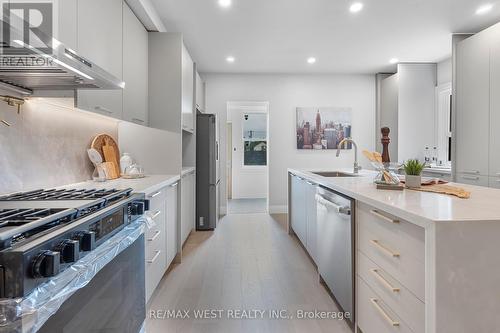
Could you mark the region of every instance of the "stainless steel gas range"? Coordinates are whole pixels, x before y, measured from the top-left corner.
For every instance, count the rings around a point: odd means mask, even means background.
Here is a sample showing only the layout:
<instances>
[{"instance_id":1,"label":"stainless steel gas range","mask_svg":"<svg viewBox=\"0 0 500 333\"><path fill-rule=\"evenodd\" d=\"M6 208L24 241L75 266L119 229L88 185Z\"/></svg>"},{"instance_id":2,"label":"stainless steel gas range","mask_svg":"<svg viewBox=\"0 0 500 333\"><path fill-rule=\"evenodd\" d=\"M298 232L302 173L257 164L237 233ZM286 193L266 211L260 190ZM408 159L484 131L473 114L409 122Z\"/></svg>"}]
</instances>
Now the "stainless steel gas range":
<instances>
[{"instance_id":1,"label":"stainless steel gas range","mask_svg":"<svg viewBox=\"0 0 500 333\"><path fill-rule=\"evenodd\" d=\"M0 197L0 332L102 332L125 332L136 333L140 331L145 318L144 275L144 225L137 220L144 214L148 203L143 194L133 194L132 190L56 189L25 192Z\"/></svg>"}]
</instances>

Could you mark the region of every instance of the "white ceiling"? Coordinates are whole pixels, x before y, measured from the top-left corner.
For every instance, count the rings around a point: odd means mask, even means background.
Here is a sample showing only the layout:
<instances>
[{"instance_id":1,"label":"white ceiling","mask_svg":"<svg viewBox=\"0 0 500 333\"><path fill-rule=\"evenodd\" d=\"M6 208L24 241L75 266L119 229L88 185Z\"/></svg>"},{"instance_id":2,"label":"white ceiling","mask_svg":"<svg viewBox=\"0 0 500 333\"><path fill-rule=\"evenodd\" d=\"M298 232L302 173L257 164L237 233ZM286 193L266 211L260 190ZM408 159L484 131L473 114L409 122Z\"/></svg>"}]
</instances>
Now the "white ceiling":
<instances>
[{"instance_id":1,"label":"white ceiling","mask_svg":"<svg viewBox=\"0 0 500 333\"><path fill-rule=\"evenodd\" d=\"M491 12L481 16L475 14L476 9L489 0L358 0L364 3L364 9L355 15L348 11L352 1L346 0L232 0L233 4L229 9L221 9L215 0L152 0L168 31L182 32L188 49L202 72L261 73L372 73L395 70L395 66L388 63L392 57L404 62L436 62L451 56L451 32L476 32L500 20L500 2L496 3ZM311 66L305 61L311 56L317 57L317 62ZM224 60L229 54L237 60L231 65Z\"/></svg>"}]
</instances>

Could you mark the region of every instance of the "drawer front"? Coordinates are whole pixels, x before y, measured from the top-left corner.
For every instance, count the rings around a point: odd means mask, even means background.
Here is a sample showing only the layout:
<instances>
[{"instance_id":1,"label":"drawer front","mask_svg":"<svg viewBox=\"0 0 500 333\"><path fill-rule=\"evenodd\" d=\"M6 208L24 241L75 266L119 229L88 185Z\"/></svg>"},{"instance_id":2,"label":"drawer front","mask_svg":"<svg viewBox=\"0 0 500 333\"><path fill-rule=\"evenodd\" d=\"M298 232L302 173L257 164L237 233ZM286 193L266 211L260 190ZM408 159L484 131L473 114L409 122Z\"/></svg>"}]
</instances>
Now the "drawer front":
<instances>
[{"instance_id":1,"label":"drawer front","mask_svg":"<svg viewBox=\"0 0 500 333\"><path fill-rule=\"evenodd\" d=\"M421 300L425 301L425 233L423 228L417 226L375 209L367 205L359 204L357 213L358 229L358 249L369 258L405 286Z\"/></svg>"},{"instance_id":2,"label":"drawer front","mask_svg":"<svg viewBox=\"0 0 500 333\"><path fill-rule=\"evenodd\" d=\"M471 172L472 173L457 173L456 177L456 181L457 183L461 183L480 186L484 186L487 187L488 185L488 180L489 180L487 176L483 176L478 174L475 174Z\"/></svg>"},{"instance_id":3,"label":"drawer front","mask_svg":"<svg viewBox=\"0 0 500 333\"><path fill-rule=\"evenodd\" d=\"M384 300L371 289L361 278L357 277L356 281L357 283L357 324L363 333L391 333L395 332L400 333L413 333L409 327L394 313Z\"/></svg>"},{"instance_id":4,"label":"drawer front","mask_svg":"<svg viewBox=\"0 0 500 333\"><path fill-rule=\"evenodd\" d=\"M405 287L362 253L358 251L357 258L357 273L371 289L377 293L389 307L395 311L396 315L400 317L415 333L425 333L425 304L420 300Z\"/></svg>"},{"instance_id":5,"label":"drawer front","mask_svg":"<svg viewBox=\"0 0 500 333\"><path fill-rule=\"evenodd\" d=\"M165 251L166 233L166 215L164 211L158 211L154 214L150 213L150 214L156 224L152 227L147 229L145 233L146 259L153 252L157 250Z\"/></svg>"},{"instance_id":6,"label":"drawer front","mask_svg":"<svg viewBox=\"0 0 500 333\"><path fill-rule=\"evenodd\" d=\"M159 190L149 193L146 195L146 199L149 200L149 210L152 212L160 210L164 210L164 205L166 198L166 189L164 188Z\"/></svg>"},{"instance_id":7,"label":"drawer front","mask_svg":"<svg viewBox=\"0 0 500 333\"><path fill-rule=\"evenodd\" d=\"M154 254L146 256L145 278L146 292L146 302L148 301L161 280L165 272L165 268L166 256L165 251L157 250Z\"/></svg>"}]
</instances>

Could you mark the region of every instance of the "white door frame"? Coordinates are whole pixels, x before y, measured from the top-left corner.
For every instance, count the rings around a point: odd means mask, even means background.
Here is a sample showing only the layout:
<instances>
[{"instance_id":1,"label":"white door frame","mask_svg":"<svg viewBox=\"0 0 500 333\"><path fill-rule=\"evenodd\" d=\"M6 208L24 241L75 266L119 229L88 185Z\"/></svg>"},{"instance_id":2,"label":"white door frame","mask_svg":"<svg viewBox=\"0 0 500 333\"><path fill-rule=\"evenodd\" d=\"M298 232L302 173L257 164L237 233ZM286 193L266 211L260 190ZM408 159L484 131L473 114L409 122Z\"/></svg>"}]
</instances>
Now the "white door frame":
<instances>
[{"instance_id":1,"label":"white door frame","mask_svg":"<svg viewBox=\"0 0 500 333\"><path fill-rule=\"evenodd\" d=\"M269 102L241 101L227 101L226 111L228 115L231 110L238 110L243 111L247 110L252 113L263 113L267 114L267 145L266 158L267 162L266 175L267 184L266 197L266 202L267 212L269 212L269 180L270 154L269 156L270 147L269 136L270 138L269 127ZM226 192L226 205L227 207L228 196ZM232 186L234 186L234 180L232 180ZM233 153L233 149L231 147L231 153ZM232 177L234 177L234 172L232 172ZM234 193L234 189L232 192ZM234 133L234 126L233 131Z\"/></svg>"}]
</instances>

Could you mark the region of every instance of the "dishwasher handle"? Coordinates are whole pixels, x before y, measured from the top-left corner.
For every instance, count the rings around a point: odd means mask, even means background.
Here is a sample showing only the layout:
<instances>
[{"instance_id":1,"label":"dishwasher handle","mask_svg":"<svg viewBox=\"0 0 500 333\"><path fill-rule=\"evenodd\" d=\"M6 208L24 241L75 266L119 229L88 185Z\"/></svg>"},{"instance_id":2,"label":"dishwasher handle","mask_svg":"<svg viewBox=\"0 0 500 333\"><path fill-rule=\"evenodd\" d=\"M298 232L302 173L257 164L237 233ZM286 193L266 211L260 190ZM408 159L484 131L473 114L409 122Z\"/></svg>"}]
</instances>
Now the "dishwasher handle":
<instances>
[{"instance_id":1,"label":"dishwasher handle","mask_svg":"<svg viewBox=\"0 0 500 333\"><path fill-rule=\"evenodd\" d=\"M334 210L340 214L347 215L351 215L351 208L348 206L341 206L336 204L319 194L316 194L315 198L318 203L328 208L330 208Z\"/></svg>"}]
</instances>

